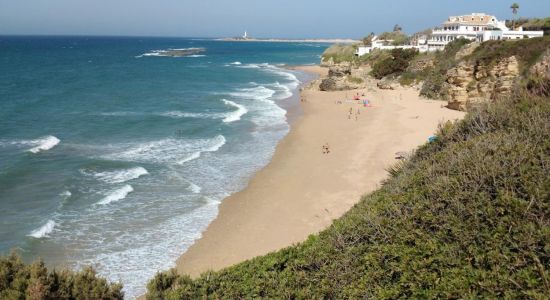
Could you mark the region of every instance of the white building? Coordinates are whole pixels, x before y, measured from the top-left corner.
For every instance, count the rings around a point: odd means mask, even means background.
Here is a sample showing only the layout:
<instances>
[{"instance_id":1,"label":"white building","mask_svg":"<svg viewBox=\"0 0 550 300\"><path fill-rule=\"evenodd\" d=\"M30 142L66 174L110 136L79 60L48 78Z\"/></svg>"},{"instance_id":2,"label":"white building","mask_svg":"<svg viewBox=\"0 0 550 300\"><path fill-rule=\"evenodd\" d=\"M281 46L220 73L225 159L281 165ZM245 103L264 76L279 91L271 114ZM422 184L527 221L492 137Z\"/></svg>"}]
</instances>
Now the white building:
<instances>
[{"instance_id":1,"label":"white building","mask_svg":"<svg viewBox=\"0 0 550 300\"><path fill-rule=\"evenodd\" d=\"M419 39L414 43L410 45L397 45L399 46L392 45L393 40L382 40L378 39L378 36L374 36L371 42L371 46L360 46L356 49L355 56L362 56L370 53L376 49L384 50L401 49L416 49L420 52L425 52L430 51L426 43L426 39ZM436 49L431 50L435 51Z\"/></svg>"},{"instance_id":2,"label":"white building","mask_svg":"<svg viewBox=\"0 0 550 300\"><path fill-rule=\"evenodd\" d=\"M432 32L432 37L427 42L430 49L442 50L448 43L459 38L463 38L479 42L484 42L490 40L501 40L543 37L543 31L524 31L521 27L516 30L512 30L507 27L504 21L500 21L494 16L481 13L472 13L474 14L459 16L451 16L439 27L434 28Z\"/></svg>"},{"instance_id":3,"label":"white building","mask_svg":"<svg viewBox=\"0 0 550 300\"><path fill-rule=\"evenodd\" d=\"M354 55L361 56L369 53L376 49L389 50L398 48L405 49L418 49L419 52L429 52L443 49L450 42L460 38L464 38L474 41L483 42L491 40L503 40L542 37L544 33L543 31L524 31L521 26L516 30L512 30L507 27L504 21L499 21L496 17L482 13L472 13L474 14L459 16L451 16L439 27L433 28L431 38L419 38L413 39L412 45L392 46L390 41L384 41L380 40L375 36L372 40L371 46L359 46Z\"/></svg>"}]
</instances>

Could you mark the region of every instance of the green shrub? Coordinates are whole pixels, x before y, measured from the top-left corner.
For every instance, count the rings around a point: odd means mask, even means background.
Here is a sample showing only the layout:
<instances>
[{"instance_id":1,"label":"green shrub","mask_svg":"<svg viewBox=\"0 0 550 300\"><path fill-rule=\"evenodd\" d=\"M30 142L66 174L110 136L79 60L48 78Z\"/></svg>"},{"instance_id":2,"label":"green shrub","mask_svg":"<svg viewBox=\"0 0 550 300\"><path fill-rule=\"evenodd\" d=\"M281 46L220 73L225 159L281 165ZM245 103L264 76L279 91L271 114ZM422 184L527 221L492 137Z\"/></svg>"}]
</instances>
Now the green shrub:
<instances>
[{"instance_id":1,"label":"green shrub","mask_svg":"<svg viewBox=\"0 0 550 300\"><path fill-rule=\"evenodd\" d=\"M79 272L61 271L55 271L49 272L43 262L39 261L29 265L23 263L17 254L13 253L6 257L0 257L0 299L10 300L21 299L36 299L34 300L46 299L123 299L122 285L110 283L106 280L97 276L96 272L90 267L86 268Z\"/></svg>"},{"instance_id":2,"label":"green shrub","mask_svg":"<svg viewBox=\"0 0 550 300\"><path fill-rule=\"evenodd\" d=\"M247 261L217 272L209 272L194 280L186 276L177 276L174 272L160 273L148 286L148 299L247 299L262 298L295 299L446 299L469 298L546 299L550 292L550 221L550 98L518 97L474 107L462 122L442 124L435 140L419 148L411 158L393 167L382 188L366 196L347 213L319 234L312 235L303 243Z\"/></svg>"},{"instance_id":3,"label":"green shrub","mask_svg":"<svg viewBox=\"0 0 550 300\"><path fill-rule=\"evenodd\" d=\"M403 86L409 86L414 84L419 80L419 76L417 73L409 72L403 72L399 78L399 83Z\"/></svg>"},{"instance_id":4,"label":"green shrub","mask_svg":"<svg viewBox=\"0 0 550 300\"><path fill-rule=\"evenodd\" d=\"M418 51L414 49L395 49L391 50L391 56L387 57L382 60L375 63L372 68L371 75L378 79L380 79L386 76L393 74L398 75L405 71L409 65L409 63L418 53Z\"/></svg>"},{"instance_id":5,"label":"green shrub","mask_svg":"<svg viewBox=\"0 0 550 300\"><path fill-rule=\"evenodd\" d=\"M471 41L466 39L461 38L451 42L445 46L444 50L436 53L435 56L435 65L430 69L425 71L424 80L420 93L423 96L432 99L445 99L447 91L445 86L446 72L457 64L456 55L464 46L471 43Z\"/></svg>"},{"instance_id":6,"label":"green shrub","mask_svg":"<svg viewBox=\"0 0 550 300\"><path fill-rule=\"evenodd\" d=\"M360 84L364 82L363 79L357 77L351 76L350 76L346 79L349 79L347 80L353 83Z\"/></svg>"}]
</instances>

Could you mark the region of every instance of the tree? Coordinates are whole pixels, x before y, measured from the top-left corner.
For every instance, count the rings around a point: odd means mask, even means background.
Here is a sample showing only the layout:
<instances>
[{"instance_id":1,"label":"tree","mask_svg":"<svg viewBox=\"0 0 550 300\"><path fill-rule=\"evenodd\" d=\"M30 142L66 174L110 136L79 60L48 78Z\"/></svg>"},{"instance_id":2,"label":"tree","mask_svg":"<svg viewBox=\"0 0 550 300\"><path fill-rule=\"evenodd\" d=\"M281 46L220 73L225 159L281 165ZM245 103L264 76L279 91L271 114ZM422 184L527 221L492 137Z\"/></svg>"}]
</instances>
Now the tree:
<instances>
[{"instance_id":1,"label":"tree","mask_svg":"<svg viewBox=\"0 0 550 300\"><path fill-rule=\"evenodd\" d=\"M515 17L517 14L520 7L518 3L513 3L510 8L512 9L512 12L514 15L513 28L511 29L515 29Z\"/></svg>"},{"instance_id":2,"label":"tree","mask_svg":"<svg viewBox=\"0 0 550 300\"><path fill-rule=\"evenodd\" d=\"M366 46L371 46L372 44L372 39L373 39L375 35L374 32L371 32L370 34L362 39L362 43Z\"/></svg>"},{"instance_id":3,"label":"tree","mask_svg":"<svg viewBox=\"0 0 550 300\"><path fill-rule=\"evenodd\" d=\"M394 25L393 31L395 32L400 31L402 31L402 27L398 24Z\"/></svg>"}]
</instances>

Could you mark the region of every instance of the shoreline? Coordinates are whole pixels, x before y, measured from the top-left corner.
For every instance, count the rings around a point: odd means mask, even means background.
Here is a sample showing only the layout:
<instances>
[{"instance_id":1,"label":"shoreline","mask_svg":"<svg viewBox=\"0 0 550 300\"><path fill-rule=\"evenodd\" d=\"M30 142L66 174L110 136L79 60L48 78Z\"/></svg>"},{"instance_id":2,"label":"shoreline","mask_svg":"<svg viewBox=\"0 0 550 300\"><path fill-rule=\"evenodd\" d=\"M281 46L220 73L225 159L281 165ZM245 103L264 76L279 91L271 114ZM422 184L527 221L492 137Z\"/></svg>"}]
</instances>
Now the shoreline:
<instances>
[{"instance_id":1,"label":"shoreline","mask_svg":"<svg viewBox=\"0 0 550 300\"><path fill-rule=\"evenodd\" d=\"M307 101L301 102L302 114L291 123L290 132L280 141L270 162L254 175L245 188L223 200L218 209L218 214L201 236L176 262L178 273L196 277L207 270L218 270L260 255L266 254L305 240L310 235L323 230L360 200L361 196L375 190L387 175L386 169L396 162L394 152L410 151L427 141L427 137L434 133L440 121L454 120L463 117L464 113L443 108L440 101L420 99L416 90L400 87L392 91L370 88L361 90L330 92L322 92L305 88L299 95ZM338 100L350 99L356 92L365 93L373 107L364 107L352 101L336 104ZM323 76L327 70L318 66L299 66L291 69ZM323 154L322 146L328 142L330 149L330 154Z\"/></svg>"},{"instance_id":2,"label":"shoreline","mask_svg":"<svg viewBox=\"0 0 550 300\"><path fill-rule=\"evenodd\" d=\"M291 43L319 43L342 44L350 44L359 43L361 40L349 39L280 39L272 38L274 39L266 38L268 39L256 38L246 38L248 39L240 38L220 38L214 40L219 41L242 42L258 42Z\"/></svg>"}]
</instances>

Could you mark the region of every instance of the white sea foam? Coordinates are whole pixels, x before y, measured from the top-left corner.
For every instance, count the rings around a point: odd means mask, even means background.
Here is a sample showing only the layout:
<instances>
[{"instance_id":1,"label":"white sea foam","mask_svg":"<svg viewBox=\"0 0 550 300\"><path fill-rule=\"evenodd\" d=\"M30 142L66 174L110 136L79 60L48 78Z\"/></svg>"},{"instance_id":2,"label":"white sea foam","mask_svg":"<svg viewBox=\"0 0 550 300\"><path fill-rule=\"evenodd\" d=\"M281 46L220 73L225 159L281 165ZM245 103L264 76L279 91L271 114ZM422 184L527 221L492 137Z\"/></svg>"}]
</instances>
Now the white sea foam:
<instances>
[{"instance_id":1,"label":"white sea foam","mask_svg":"<svg viewBox=\"0 0 550 300\"><path fill-rule=\"evenodd\" d=\"M205 145L205 147L198 151L192 153L186 157L178 161L177 164L182 165L187 162L200 158L202 153L205 152L215 152L219 150L226 142L226 140L224 136L220 135L210 141L210 145Z\"/></svg>"},{"instance_id":2,"label":"white sea foam","mask_svg":"<svg viewBox=\"0 0 550 300\"><path fill-rule=\"evenodd\" d=\"M141 143L119 144L106 146L106 150L110 152L100 157L104 159L150 163L157 163L180 164L198 158L202 152L210 152L217 151L220 147L224 145L226 141L224 136L220 135L209 139L179 139L171 138Z\"/></svg>"},{"instance_id":3,"label":"white sea foam","mask_svg":"<svg viewBox=\"0 0 550 300\"><path fill-rule=\"evenodd\" d=\"M189 190L194 193L197 194L201 192L202 190L203 189L199 186L193 183L189 182L188 190Z\"/></svg>"},{"instance_id":4,"label":"white sea foam","mask_svg":"<svg viewBox=\"0 0 550 300\"><path fill-rule=\"evenodd\" d=\"M289 86L276 82L276 83L269 86L274 87L276 90L277 88L277 93L274 97L278 100L281 100L286 99L292 96L291 88Z\"/></svg>"},{"instance_id":5,"label":"white sea foam","mask_svg":"<svg viewBox=\"0 0 550 300\"><path fill-rule=\"evenodd\" d=\"M248 112L248 109L243 105L235 103L235 102L224 99L221 100L227 105L230 106L237 108L237 110L231 112L227 114L228 115L224 118L223 122L227 123L234 122L240 120L242 116Z\"/></svg>"},{"instance_id":6,"label":"white sea foam","mask_svg":"<svg viewBox=\"0 0 550 300\"><path fill-rule=\"evenodd\" d=\"M249 88L245 88L237 89L237 92L233 92L229 94L233 97L253 100L259 100L268 101L268 99L274 95L276 91L272 89L270 89L264 86L256 86L258 87Z\"/></svg>"},{"instance_id":7,"label":"white sea foam","mask_svg":"<svg viewBox=\"0 0 550 300\"><path fill-rule=\"evenodd\" d=\"M182 165L187 162L200 158L201 154L200 150L199 152L196 152L192 153L188 156L178 161L177 164Z\"/></svg>"},{"instance_id":8,"label":"white sea foam","mask_svg":"<svg viewBox=\"0 0 550 300\"><path fill-rule=\"evenodd\" d=\"M93 176L99 180L108 183L120 183L139 178L140 177L149 174L145 168L141 167L134 167L134 168L118 170L113 171L109 171L94 173Z\"/></svg>"},{"instance_id":9,"label":"white sea foam","mask_svg":"<svg viewBox=\"0 0 550 300\"><path fill-rule=\"evenodd\" d=\"M53 136L47 136L42 138L27 142L30 144L37 145L27 151L35 154L40 152L49 150L56 146L60 141L57 137Z\"/></svg>"},{"instance_id":10,"label":"white sea foam","mask_svg":"<svg viewBox=\"0 0 550 300\"><path fill-rule=\"evenodd\" d=\"M289 88L293 89L297 88L300 82L296 76L291 72L282 68L266 63L260 64L250 64L239 66L239 68L254 69L260 69L263 71L283 77L285 80L289 81L287 84L285 81L285 85L288 85Z\"/></svg>"},{"instance_id":11,"label":"white sea foam","mask_svg":"<svg viewBox=\"0 0 550 300\"><path fill-rule=\"evenodd\" d=\"M157 115L166 117L175 118L188 118L209 119L220 119L225 117L226 116L222 113L218 114L216 113L195 113L191 112L173 111L169 111L165 112L159 113Z\"/></svg>"},{"instance_id":12,"label":"white sea foam","mask_svg":"<svg viewBox=\"0 0 550 300\"><path fill-rule=\"evenodd\" d=\"M117 117L122 116L138 116L142 114L143 113L124 111L118 111L114 112L105 112L99 113L99 115L104 116L113 116Z\"/></svg>"},{"instance_id":13,"label":"white sea foam","mask_svg":"<svg viewBox=\"0 0 550 300\"><path fill-rule=\"evenodd\" d=\"M97 203L97 204L101 205L105 205L109 204L113 202L119 201L127 197L127 195L133 191L134 191L133 187L130 185L125 185L123 187L113 191Z\"/></svg>"},{"instance_id":14,"label":"white sea foam","mask_svg":"<svg viewBox=\"0 0 550 300\"><path fill-rule=\"evenodd\" d=\"M46 237L53 231L56 224L53 220L48 220L46 224L43 225L39 228L31 232L28 236L33 237L38 239Z\"/></svg>"},{"instance_id":15,"label":"white sea foam","mask_svg":"<svg viewBox=\"0 0 550 300\"><path fill-rule=\"evenodd\" d=\"M230 65L242 65L242 63L238 61L237 61L230 63Z\"/></svg>"}]
</instances>

